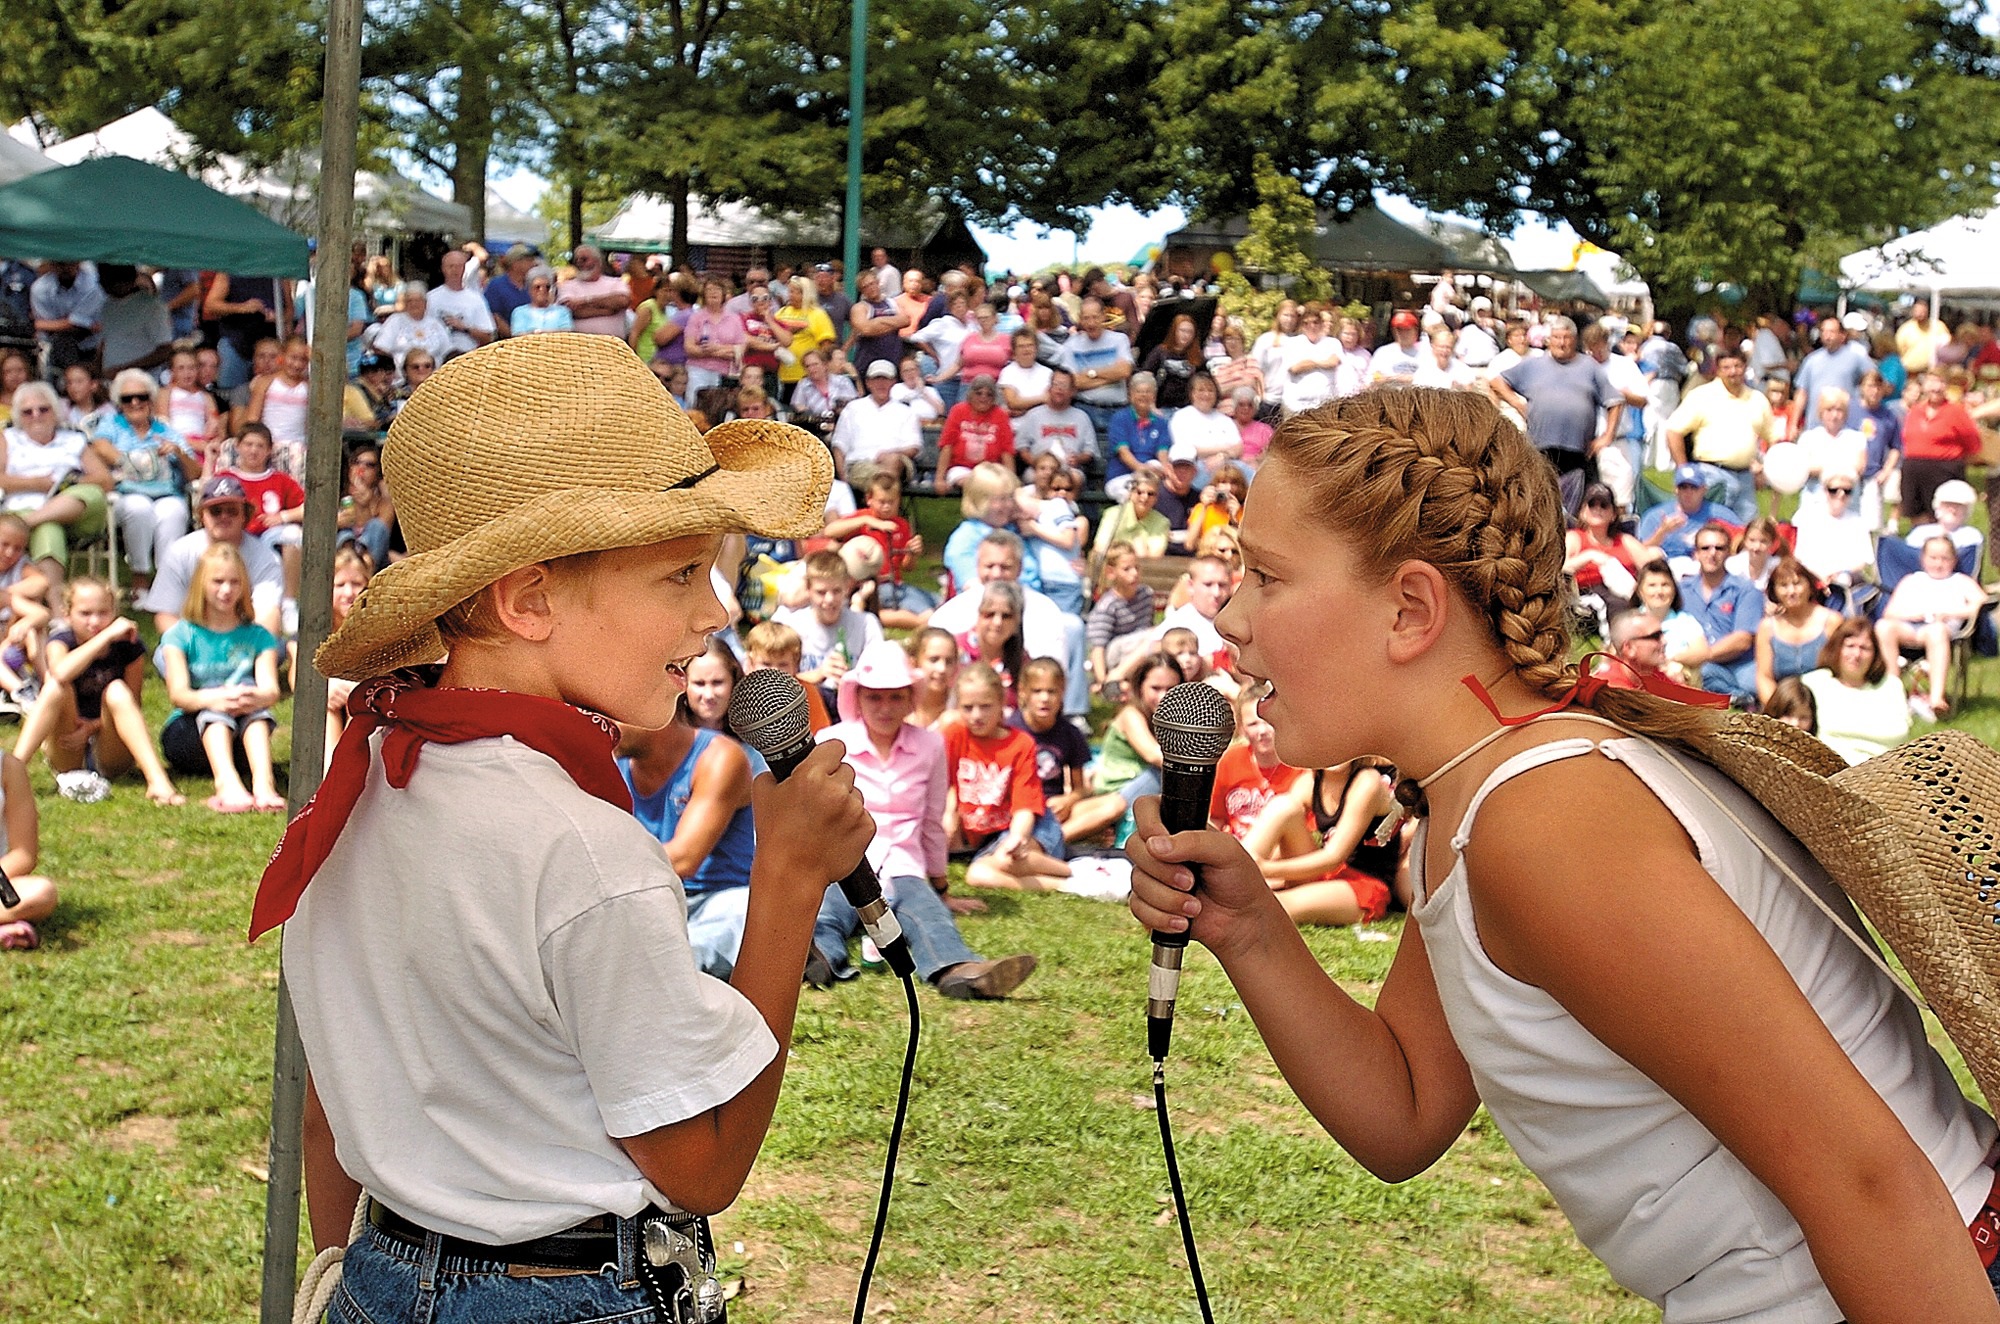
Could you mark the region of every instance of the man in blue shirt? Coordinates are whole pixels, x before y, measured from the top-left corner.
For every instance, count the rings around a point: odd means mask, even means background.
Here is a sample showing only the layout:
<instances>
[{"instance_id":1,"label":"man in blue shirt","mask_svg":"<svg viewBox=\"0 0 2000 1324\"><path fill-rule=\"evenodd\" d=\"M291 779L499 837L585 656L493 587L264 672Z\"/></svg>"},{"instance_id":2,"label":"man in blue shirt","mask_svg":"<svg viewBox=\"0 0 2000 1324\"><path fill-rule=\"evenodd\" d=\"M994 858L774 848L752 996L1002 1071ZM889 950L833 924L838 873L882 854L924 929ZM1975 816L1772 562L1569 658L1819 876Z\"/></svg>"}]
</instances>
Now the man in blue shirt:
<instances>
[{"instance_id":1,"label":"man in blue shirt","mask_svg":"<svg viewBox=\"0 0 2000 1324\"><path fill-rule=\"evenodd\" d=\"M1698 571L1681 582L1682 609L1702 625L1707 645L1698 658L1685 655L1674 659L1684 664L1700 661L1702 689L1731 696L1732 702L1741 707L1756 698L1754 638L1764 612L1765 597L1749 579L1729 573L1723 568L1733 538L1727 525L1712 523L1702 525L1693 542Z\"/></svg>"},{"instance_id":2,"label":"man in blue shirt","mask_svg":"<svg viewBox=\"0 0 2000 1324\"><path fill-rule=\"evenodd\" d=\"M1648 547L1659 547L1674 565L1677 576L1693 573L1694 540L1698 531L1713 523L1735 524L1735 516L1731 509L1708 499L1705 473L1699 464L1685 462L1675 472L1675 503L1655 506L1640 519L1637 535Z\"/></svg>"},{"instance_id":3,"label":"man in blue shirt","mask_svg":"<svg viewBox=\"0 0 2000 1324\"><path fill-rule=\"evenodd\" d=\"M1790 410L1796 435L1818 425L1818 401L1827 388L1839 388L1852 399L1858 395L1861 381L1876 367L1865 348L1849 339L1849 334L1838 318L1828 314L1820 323L1820 347L1805 356L1794 378Z\"/></svg>"}]
</instances>

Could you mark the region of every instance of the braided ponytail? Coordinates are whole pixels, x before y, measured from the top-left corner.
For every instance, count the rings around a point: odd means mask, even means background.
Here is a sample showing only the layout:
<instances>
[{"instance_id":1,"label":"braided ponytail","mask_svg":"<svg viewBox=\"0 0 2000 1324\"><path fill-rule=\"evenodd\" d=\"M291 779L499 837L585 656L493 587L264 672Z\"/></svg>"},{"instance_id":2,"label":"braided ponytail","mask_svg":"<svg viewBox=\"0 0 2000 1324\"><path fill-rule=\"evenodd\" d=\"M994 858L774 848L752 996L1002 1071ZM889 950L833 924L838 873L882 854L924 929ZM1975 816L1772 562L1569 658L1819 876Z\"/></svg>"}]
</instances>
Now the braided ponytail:
<instances>
[{"instance_id":1,"label":"braided ponytail","mask_svg":"<svg viewBox=\"0 0 2000 1324\"><path fill-rule=\"evenodd\" d=\"M1579 673L1571 659L1572 590L1563 577L1565 526L1555 471L1481 391L1383 385L1294 416L1277 427L1268 454L1283 458L1321 520L1350 546L1366 570L1385 576L1407 559L1430 562L1488 619L1495 642L1527 687L1554 700L1570 693ZM1722 715L1638 691L1605 688L1590 703L1591 710L1635 732L1674 740L1713 729Z\"/></svg>"}]
</instances>

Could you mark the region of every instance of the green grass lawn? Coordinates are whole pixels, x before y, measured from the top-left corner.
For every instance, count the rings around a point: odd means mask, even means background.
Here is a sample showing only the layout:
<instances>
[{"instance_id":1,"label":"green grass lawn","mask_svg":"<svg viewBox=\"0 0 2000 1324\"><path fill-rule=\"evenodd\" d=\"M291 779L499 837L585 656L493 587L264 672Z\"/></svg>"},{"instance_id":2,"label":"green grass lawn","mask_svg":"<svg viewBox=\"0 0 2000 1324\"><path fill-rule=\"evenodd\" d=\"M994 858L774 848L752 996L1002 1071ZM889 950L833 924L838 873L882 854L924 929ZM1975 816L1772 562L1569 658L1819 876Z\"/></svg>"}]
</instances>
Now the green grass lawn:
<instances>
[{"instance_id":1,"label":"green grass lawn","mask_svg":"<svg viewBox=\"0 0 2000 1324\"><path fill-rule=\"evenodd\" d=\"M254 1317L259 1273L278 943L243 944L251 893L280 827L275 817L218 817L198 807L210 786L184 779L190 807L157 809L131 779L95 807L61 801L41 765L42 868L62 886L63 902L37 953L0 953L0 1319L201 1323ZM881 1317L928 1321L1195 1320L1152 1116L1142 1020L1147 944L1122 908L1060 896L998 897L963 930L983 954L1036 951L1043 967L1010 1004L956 1004L923 994L924 1036L897 1198L873 1299ZM1323 1135L1284 1086L1217 966L1198 950L1191 954L1169 1079L1190 1203L1219 1320L1646 1320L1657 1313L1614 1286L1483 1115L1430 1173L1397 1187L1378 1183ZM902 1042L903 1001L889 979L871 975L831 993L807 993L780 1115L743 1199L717 1222L743 1324L847 1317L880 1171ZM1311 936L1324 967L1364 1001L1387 969L1398 924ZM1979 663L1972 700L1952 722L2000 745L2000 661ZM157 684L148 693L157 728L165 702Z\"/></svg>"}]
</instances>

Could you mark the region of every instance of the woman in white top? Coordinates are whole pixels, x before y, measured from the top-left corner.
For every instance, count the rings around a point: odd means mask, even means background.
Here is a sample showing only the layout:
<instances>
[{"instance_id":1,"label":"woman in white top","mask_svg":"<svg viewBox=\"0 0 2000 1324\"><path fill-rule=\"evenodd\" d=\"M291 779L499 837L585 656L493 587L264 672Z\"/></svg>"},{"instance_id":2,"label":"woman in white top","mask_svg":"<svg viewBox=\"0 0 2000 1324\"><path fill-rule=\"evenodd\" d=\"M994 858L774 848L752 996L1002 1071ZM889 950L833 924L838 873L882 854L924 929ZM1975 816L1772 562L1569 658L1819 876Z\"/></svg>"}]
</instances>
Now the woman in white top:
<instances>
[{"instance_id":1,"label":"woman in white top","mask_svg":"<svg viewBox=\"0 0 2000 1324\"><path fill-rule=\"evenodd\" d=\"M1818 668L1800 677L1815 699L1818 718L1817 737L1853 765L1885 752L1909 737L1911 716L1902 686L1890 669L1865 617L1844 620L1829 635L1821 651Z\"/></svg>"},{"instance_id":2,"label":"woman in white top","mask_svg":"<svg viewBox=\"0 0 2000 1324\"><path fill-rule=\"evenodd\" d=\"M1725 716L1634 690L1577 690L1561 569L1564 521L1552 470L1479 392L1384 386L1279 427L1241 526L1246 577L1215 623L1239 652L1239 677L1270 689L1259 705L1287 765L1319 768L1374 753L1403 772L1399 798L1428 812L1411 850L1412 918L1373 1006L1359 1004L1325 974L1243 846L1221 832L1165 833L1154 800L1136 805L1132 910L1149 929L1185 933L1214 952L1292 1087L1330 1133L1371 1172L1398 1181L1426 1170L1450 1148L1481 1103L1619 1282L1663 1308L1666 1321L2000 1321L2000 1304L1968 1229L1995 1187L1993 1120L1961 1095L1911 1003L1764 854L1768 846L1838 914L1846 899L1747 793L1697 761L1644 738L1708 731Z\"/></svg>"},{"instance_id":3,"label":"woman in white top","mask_svg":"<svg viewBox=\"0 0 2000 1324\"><path fill-rule=\"evenodd\" d=\"M935 422L944 415L944 407L939 392L925 380L915 354L907 354L899 362L899 379L891 388L890 401L908 404L921 423Z\"/></svg>"},{"instance_id":4,"label":"woman in white top","mask_svg":"<svg viewBox=\"0 0 2000 1324\"><path fill-rule=\"evenodd\" d=\"M1852 471L1843 473L1829 472L1824 476L1824 508L1802 508L1795 521L1796 557L1831 589L1838 587L1841 604L1853 601L1852 588L1873 574L1875 561L1873 534L1859 511L1855 496L1858 480Z\"/></svg>"},{"instance_id":5,"label":"woman in white top","mask_svg":"<svg viewBox=\"0 0 2000 1324\"><path fill-rule=\"evenodd\" d=\"M1284 342L1281 354L1281 369L1277 380L1282 383L1282 405L1287 415L1315 407L1334 397L1334 372L1342 361L1343 351L1339 342L1327 335L1326 313L1318 304L1308 306L1301 316L1301 334Z\"/></svg>"},{"instance_id":6,"label":"woman in white top","mask_svg":"<svg viewBox=\"0 0 2000 1324\"><path fill-rule=\"evenodd\" d=\"M1170 439L1175 446L1185 442L1193 446L1199 463L1211 472L1224 461L1241 459L1243 451L1242 433L1234 418L1218 409L1219 391L1214 378L1204 370L1196 372L1189 380L1189 404L1175 412L1169 421Z\"/></svg>"}]
</instances>

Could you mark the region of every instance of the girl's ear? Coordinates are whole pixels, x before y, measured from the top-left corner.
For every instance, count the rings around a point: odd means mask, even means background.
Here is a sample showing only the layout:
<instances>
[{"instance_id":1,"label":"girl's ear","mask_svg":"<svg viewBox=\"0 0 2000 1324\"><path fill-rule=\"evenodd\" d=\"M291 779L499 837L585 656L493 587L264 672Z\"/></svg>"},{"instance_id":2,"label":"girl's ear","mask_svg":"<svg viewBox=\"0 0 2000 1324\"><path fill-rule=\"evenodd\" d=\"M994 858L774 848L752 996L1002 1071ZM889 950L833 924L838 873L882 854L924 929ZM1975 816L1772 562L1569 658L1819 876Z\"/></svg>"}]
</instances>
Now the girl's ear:
<instances>
[{"instance_id":1,"label":"girl's ear","mask_svg":"<svg viewBox=\"0 0 2000 1324\"><path fill-rule=\"evenodd\" d=\"M1389 607L1394 613L1387 643L1389 660L1398 664L1415 661L1433 648L1444 632L1451 590L1438 568L1426 561L1410 560L1402 563L1392 572L1383 589Z\"/></svg>"}]
</instances>

